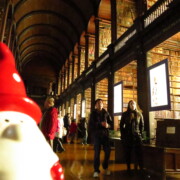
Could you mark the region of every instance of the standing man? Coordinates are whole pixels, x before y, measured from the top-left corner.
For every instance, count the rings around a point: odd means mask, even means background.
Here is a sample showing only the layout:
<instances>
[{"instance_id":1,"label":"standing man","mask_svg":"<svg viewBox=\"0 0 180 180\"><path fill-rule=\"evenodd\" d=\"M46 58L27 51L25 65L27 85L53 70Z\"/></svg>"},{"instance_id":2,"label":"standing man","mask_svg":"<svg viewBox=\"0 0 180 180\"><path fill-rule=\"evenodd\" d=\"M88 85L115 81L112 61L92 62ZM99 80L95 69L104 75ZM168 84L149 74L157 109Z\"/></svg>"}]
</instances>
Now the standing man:
<instances>
[{"instance_id":1,"label":"standing man","mask_svg":"<svg viewBox=\"0 0 180 180\"><path fill-rule=\"evenodd\" d=\"M93 177L99 177L100 169L99 171L100 162L100 158L101 144L103 147L103 149L105 153L104 160L102 166L106 175L110 175L111 173L108 169L108 164L110 156L111 147L110 145L109 132L109 128L110 128L112 124L112 120L109 114L103 107L103 100L101 99L97 99L95 102L95 110L92 111L90 116L89 125L89 130L92 136L92 138L94 145L94 172Z\"/></svg>"}]
</instances>

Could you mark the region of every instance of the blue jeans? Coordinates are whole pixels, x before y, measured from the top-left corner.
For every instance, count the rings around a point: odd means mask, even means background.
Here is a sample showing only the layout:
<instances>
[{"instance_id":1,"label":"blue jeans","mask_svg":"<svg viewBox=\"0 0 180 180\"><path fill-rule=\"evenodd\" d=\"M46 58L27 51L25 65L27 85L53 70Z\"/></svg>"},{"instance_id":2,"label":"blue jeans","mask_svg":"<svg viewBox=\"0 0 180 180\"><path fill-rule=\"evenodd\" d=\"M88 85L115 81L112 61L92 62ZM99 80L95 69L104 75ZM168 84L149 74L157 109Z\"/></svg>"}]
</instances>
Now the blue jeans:
<instances>
[{"instance_id":1,"label":"blue jeans","mask_svg":"<svg viewBox=\"0 0 180 180\"><path fill-rule=\"evenodd\" d=\"M108 168L108 164L110 156L111 149L110 142L109 138L107 137L95 137L94 140L94 171L96 172L100 172L99 168L100 164L100 158L101 146L103 146L104 154L105 152L104 156L104 160L102 165L103 167L103 169L107 169Z\"/></svg>"}]
</instances>

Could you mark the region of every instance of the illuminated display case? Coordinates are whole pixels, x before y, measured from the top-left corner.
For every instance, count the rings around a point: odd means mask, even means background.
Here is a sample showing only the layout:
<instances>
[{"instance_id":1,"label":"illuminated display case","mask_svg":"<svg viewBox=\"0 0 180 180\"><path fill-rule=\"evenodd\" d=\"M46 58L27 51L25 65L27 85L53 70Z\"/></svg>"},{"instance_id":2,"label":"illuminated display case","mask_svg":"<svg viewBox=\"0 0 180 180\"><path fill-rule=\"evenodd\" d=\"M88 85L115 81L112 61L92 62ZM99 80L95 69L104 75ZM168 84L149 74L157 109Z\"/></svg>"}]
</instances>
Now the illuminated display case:
<instances>
[{"instance_id":1,"label":"illuminated display case","mask_svg":"<svg viewBox=\"0 0 180 180\"><path fill-rule=\"evenodd\" d=\"M169 79L168 62L168 60L166 59L162 61L153 65L148 68L149 86L149 95L150 99L149 102L149 110L152 111L164 110L168 110L171 108L170 99Z\"/></svg>"},{"instance_id":2,"label":"illuminated display case","mask_svg":"<svg viewBox=\"0 0 180 180\"><path fill-rule=\"evenodd\" d=\"M121 115L123 111L123 83L121 80L121 82L114 84L114 115Z\"/></svg>"}]
</instances>

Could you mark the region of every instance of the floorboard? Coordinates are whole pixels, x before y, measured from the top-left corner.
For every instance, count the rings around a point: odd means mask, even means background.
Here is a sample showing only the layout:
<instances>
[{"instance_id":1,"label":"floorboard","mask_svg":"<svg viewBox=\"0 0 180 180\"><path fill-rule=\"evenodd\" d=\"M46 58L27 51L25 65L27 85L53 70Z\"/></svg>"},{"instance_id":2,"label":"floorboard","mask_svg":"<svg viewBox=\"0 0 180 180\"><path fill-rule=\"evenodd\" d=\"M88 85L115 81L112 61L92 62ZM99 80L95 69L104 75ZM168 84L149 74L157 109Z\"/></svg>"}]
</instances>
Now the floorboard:
<instances>
[{"instance_id":1,"label":"floorboard","mask_svg":"<svg viewBox=\"0 0 180 180\"><path fill-rule=\"evenodd\" d=\"M130 176L126 174L126 168L125 164L116 163L114 158L115 156L114 148L113 150L112 148L109 165L109 169L113 173L109 176L104 175L103 170L101 165L100 169L101 173L99 178L94 178L92 177L93 173L93 156L94 152L93 147L92 145L83 145L77 142L78 143L72 144L63 144L65 151L61 153L57 153L60 159L60 161L63 167L65 176L65 180L92 180L96 179L101 180L143 180L147 179L148 180L159 180L158 178L152 177L148 175L144 175L143 178L140 174L136 173L132 173L134 174ZM102 162L104 154L103 150L102 152L101 150L101 162Z\"/></svg>"}]
</instances>

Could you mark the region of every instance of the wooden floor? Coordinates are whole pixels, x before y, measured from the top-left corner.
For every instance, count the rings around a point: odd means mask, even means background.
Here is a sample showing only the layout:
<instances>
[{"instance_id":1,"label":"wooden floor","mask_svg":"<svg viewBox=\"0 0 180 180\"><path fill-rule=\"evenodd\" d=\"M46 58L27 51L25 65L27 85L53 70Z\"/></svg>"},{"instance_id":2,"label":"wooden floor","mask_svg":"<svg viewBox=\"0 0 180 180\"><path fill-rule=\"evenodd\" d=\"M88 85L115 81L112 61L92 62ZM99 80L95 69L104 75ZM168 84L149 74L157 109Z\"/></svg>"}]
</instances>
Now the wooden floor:
<instances>
[{"instance_id":1,"label":"wooden floor","mask_svg":"<svg viewBox=\"0 0 180 180\"><path fill-rule=\"evenodd\" d=\"M60 159L60 163L62 164L64 171L65 176L65 180L78 180L76 179L83 180L94 180L92 179L104 180L147 180L145 179L152 180L158 180L160 179L147 175L143 176L143 177L136 173L131 176L127 175L125 169L126 171L126 167L125 164L123 164L115 163L115 159L114 158L115 156L114 149L112 149L111 154L109 165L109 169L113 173L109 176L105 176L103 173L102 165L100 168L101 172L99 178L94 178L92 177L94 169L93 168L93 156L94 152L93 147L92 145L82 145L78 142L74 144L63 144L64 148L65 148L65 152L59 153L57 153ZM102 150L101 155L101 162L103 159L104 152Z\"/></svg>"}]
</instances>

